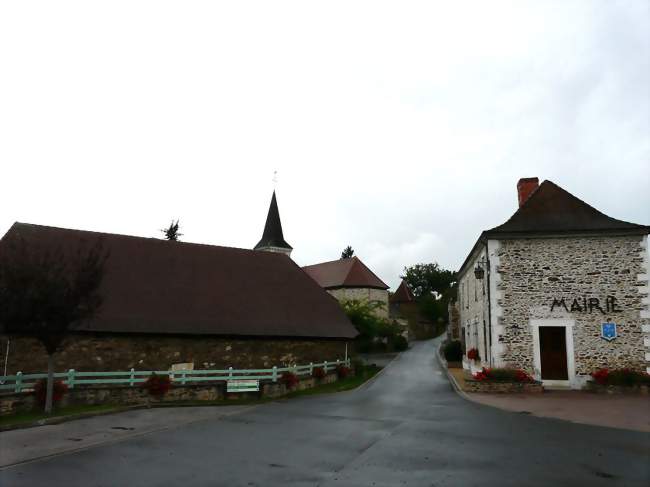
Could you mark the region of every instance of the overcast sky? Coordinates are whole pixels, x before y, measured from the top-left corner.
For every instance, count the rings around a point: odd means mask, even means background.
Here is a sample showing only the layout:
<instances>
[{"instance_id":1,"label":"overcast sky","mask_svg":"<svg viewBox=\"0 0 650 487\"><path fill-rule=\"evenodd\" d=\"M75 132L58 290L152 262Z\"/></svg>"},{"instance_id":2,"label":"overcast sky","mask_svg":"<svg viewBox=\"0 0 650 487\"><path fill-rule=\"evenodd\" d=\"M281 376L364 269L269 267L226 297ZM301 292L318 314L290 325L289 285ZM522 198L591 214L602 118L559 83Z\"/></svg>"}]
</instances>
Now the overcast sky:
<instances>
[{"instance_id":1,"label":"overcast sky","mask_svg":"<svg viewBox=\"0 0 650 487\"><path fill-rule=\"evenodd\" d=\"M0 10L0 235L15 221L152 237L173 218L180 218L184 241L252 248L260 239L273 187L273 171L278 170L278 201L286 240L294 247L293 258L300 266L337 258L347 244L385 281L394 287L404 266L433 261L457 270L481 231L504 222L517 208L515 184L520 177L548 178L612 217L650 225L650 1L438 2L211 2L126 2L2 2Z\"/></svg>"}]
</instances>

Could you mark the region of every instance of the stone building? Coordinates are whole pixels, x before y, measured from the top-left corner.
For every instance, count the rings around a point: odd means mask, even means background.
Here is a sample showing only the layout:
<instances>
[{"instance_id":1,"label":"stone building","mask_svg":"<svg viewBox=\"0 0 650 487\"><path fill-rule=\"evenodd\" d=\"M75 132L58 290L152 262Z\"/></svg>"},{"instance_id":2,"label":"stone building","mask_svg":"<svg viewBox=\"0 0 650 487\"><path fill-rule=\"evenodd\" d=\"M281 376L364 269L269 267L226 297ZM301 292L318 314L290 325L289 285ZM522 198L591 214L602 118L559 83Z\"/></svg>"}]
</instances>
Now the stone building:
<instances>
[{"instance_id":1,"label":"stone building","mask_svg":"<svg viewBox=\"0 0 650 487\"><path fill-rule=\"evenodd\" d=\"M605 367L614 369L626 367L650 371L650 322L648 226L620 221L603 214L550 181L538 185L538 178L525 178L517 184L519 208L507 222L482 233L458 272L458 302L461 329L467 350L477 348L481 360L471 363L465 357L465 367L475 369L481 366L511 366L525 369L548 386L581 388L594 370Z\"/></svg>"},{"instance_id":2,"label":"stone building","mask_svg":"<svg viewBox=\"0 0 650 487\"><path fill-rule=\"evenodd\" d=\"M282 237L277 205L274 194L263 239L257 247L268 251L259 251L15 223L0 242L0 253L4 252L12 240L21 239L32 249L45 250L60 249L68 255L99 241L108 254L100 292L104 300L98 314L88 322L78 323L55 357L56 369L60 371L72 368L78 371L167 370L174 364L193 363L195 368L268 368L276 365L327 361L345 357L348 344L358 333L337 303L287 256L291 249ZM8 373L46 371L47 357L41 343L18 332L9 334L5 323L0 323L0 342Z\"/></svg>"},{"instance_id":3,"label":"stone building","mask_svg":"<svg viewBox=\"0 0 650 487\"><path fill-rule=\"evenodd\" d=\"M351 258L327 262L303 267L304 271L323 288L339 301L350 300L355 300L371 302L380 302L382 307L377 309L378 316L387 318L389 313L388 298L388 286L367 267L361 260L355 256Z\"/></svg>"}]
</instances>

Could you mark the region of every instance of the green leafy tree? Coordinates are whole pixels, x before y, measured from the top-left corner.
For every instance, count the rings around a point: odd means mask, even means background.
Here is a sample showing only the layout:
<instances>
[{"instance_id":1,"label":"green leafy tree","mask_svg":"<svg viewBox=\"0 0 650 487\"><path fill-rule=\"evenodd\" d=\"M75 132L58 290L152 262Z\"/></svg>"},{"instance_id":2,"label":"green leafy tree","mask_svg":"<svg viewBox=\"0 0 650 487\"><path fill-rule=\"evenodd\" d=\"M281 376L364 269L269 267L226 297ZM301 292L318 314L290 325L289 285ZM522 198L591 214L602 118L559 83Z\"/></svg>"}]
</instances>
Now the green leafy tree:
<instances>
[{"instance_id":1,"label":"green leafy tree","mask_svg":"<svg viewBox=\"0 0 650 487\"><path fill-rule=\"evenodd\" d=\"M343 251L341 255L341 259L348 259L353 257L354 253L354 251L351 246L348 245Z\"/></svg>"},{"instance_id":2,"label":"green leafy tree","mask_svg":"<svg viewBox=\"0 0 650 487\"><path fill-rule=\"evenodd\" d=\"M35 245L29 245L20 237L5 237L0 243L0 330L10 334L32 336L41 342L48 355L48 372L45 411L49 415L52 411L54 376L54 355L60 347L69 330L75 325L91 317L101 306L102 300L98 290L104 273L104 266L107 256L98 240L90 249L81 244L76 252L65 253L60 249L52 251Z\"/></svg>"},{"instance_id":3,"label":"green leafy tree","mask_svg":"<svg viewBox=\"0 0 650 487\"><path fill-rule=\"evenodd\" d=\"M179 232L179 220L177 219L175 223L172 219L169 228L159 230L164 234L166 239L170 241L178 241L183 234Z\"/></svg>"},{"instance_id":4,"label":"green leafy tree","mask_svg":"<svg viewBox=\"0 0 650 487\"><path fill-rule=\"evenodd\" d=\"M434 293L441 295L447 293L455 278L454 272L441 268L435 261L434 263L420 264L404 268L404 275L400 276L408 284L416 298L432 295Z\"/></svg>"}]
</instances>

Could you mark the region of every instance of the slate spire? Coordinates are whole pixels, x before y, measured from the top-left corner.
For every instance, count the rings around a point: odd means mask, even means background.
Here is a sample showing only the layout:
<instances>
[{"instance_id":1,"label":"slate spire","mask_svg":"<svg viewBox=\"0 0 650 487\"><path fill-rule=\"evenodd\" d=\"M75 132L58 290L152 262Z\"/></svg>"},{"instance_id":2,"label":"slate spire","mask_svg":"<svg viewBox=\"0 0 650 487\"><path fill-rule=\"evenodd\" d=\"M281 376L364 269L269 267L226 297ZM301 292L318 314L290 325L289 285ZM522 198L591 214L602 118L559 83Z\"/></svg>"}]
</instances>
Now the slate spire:
<instances>
[{"instance_id":1,"label":"slate spire","mask_svg":"<svg viewBox=\"0 0 650 487\"><path fill-rule=\"evenodd\" d=\"M274 190L272 197L262 238L253 249L260 250L283 253L290 255L292 248L284 239L275 191Z\"/></svg>"}]
</instances>

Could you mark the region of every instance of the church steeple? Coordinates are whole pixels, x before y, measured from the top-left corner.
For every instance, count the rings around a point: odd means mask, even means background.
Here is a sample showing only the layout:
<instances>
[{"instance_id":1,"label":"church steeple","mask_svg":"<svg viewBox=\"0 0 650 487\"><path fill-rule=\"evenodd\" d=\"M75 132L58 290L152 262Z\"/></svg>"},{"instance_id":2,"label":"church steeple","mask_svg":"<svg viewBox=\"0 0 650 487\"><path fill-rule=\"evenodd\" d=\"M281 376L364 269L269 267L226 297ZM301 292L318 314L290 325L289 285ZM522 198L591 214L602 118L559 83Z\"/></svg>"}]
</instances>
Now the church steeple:
<instances>
[{"instance_id":1,"label":"church steeple","mask_svg":"<svg viewBox=\"0 0 650 487\"><path fill-rule=\"evenodd\" d=\"M262 238L253 249L258 250L274 252L283 253L290 256L292 248L284 239L280 217L275 192L274 190L272 197Z\"/></svg>"}]
</instances>

